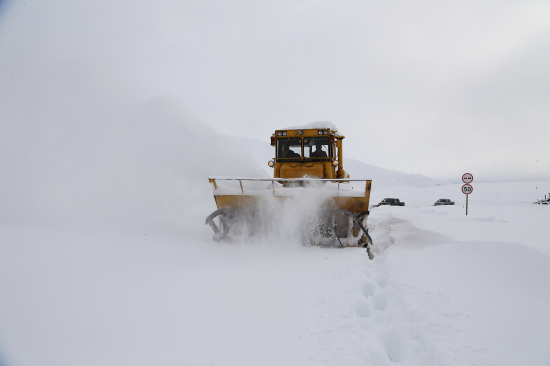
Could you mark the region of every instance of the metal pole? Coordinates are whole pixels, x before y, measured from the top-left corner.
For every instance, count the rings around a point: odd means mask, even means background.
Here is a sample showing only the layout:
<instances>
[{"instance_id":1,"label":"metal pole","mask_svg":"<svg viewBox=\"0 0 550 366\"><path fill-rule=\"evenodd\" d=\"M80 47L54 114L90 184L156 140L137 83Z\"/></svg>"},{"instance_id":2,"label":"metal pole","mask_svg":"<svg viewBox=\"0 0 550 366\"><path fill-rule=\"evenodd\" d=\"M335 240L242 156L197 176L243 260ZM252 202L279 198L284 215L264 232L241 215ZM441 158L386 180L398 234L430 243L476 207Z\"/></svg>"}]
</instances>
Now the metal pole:
<instances>
[{"instance_id":1,"label":"metal pole","mask_svg":"<svg viewBox=\"0 0 550 366\"><path fill-rule=\"evenodd\" d=\"M468 215L468 196L469 196L467 193L466 198L466 215Z\"/></svg>"}]
</instances>

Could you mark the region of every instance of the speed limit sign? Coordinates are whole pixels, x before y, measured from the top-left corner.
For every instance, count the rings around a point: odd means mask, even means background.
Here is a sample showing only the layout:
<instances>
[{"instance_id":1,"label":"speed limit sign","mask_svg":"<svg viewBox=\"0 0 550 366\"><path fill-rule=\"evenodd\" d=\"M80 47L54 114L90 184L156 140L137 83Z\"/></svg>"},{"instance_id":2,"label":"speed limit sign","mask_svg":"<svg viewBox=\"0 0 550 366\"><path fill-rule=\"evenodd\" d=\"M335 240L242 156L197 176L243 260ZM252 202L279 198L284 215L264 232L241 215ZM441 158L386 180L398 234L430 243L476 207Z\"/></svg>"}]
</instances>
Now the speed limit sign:
<instances>
[{"instance_id":1,"label":"speed limit sign","mask_svg":"<svg viewBox=\"0 0 550 366\"><path fill-rule=\"evenodd\" d=\"M465 173L462 177L462 180L465 184L461 188L462 194L463 192L466 196L466 215L468 215L468 195L472 193L473 192L473 188L470 184L473 180L473 175L469 173Z\"/></svg>"},{"instance_id":2,"label":"speed limit sign","mask_svg":"<svg viewBox=\"0 0 550 366\"><path fill-rule=\"evenodd\" d=\"M464 194L468 194L467 195L472 193L473 191L473 187L469 184L464 184L461 189Z\"/></svg>"}]
</instances>

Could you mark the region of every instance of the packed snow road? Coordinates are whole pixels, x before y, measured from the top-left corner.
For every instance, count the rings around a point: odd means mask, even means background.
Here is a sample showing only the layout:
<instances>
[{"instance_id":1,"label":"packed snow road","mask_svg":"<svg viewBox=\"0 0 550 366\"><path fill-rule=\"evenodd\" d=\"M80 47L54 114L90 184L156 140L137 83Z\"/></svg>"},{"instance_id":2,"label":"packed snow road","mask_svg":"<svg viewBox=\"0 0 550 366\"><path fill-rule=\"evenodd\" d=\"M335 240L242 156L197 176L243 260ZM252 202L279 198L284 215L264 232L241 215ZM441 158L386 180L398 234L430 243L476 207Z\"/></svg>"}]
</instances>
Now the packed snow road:
<instances>
[{"instance_id":1,"label":"packed snow road","mask_svg":"<svg viewBox=\"0 0 550 366\"><path fill-rule=\"evenodd\" d=\"M150 365L377 365L547 365L550 361L550 281L549 209L520 200L507 203L499 197L474 203L467 218L461 205L436 207L424 205L422 196L440 198L449 187L397 191L408 206L373 208L369 224L380 253L370 262L363 248L334 249L306 248L294 242L215 243L201 217L188 217L186 226L134 225L0 225L0 349L2 365ZM508 196L510 185L503 183L492 185ZM406 195L415 192L416 202Z\"/></svg>"}]
</instances>

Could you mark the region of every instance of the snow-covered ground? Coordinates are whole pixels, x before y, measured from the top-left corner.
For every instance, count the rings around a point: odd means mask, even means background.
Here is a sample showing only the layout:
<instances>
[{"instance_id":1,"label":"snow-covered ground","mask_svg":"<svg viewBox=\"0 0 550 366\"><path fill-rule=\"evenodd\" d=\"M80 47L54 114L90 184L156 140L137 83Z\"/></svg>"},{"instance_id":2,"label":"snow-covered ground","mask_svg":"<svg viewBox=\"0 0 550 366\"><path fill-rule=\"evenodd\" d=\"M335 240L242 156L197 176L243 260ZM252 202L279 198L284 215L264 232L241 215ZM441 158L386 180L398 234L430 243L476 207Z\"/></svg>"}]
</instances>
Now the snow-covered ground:
<instances>
[{"instance_id":1,"label":"snow-covered ground","mask_svg":"<svg viewBox=\"0 0 550 366\"><path fill-rule=\"evenodd\" d=\"M156 100L141 108L139 119L112 131L107 140L97 131L101 151L82 145L90 136L44 139L42 145L35 145L21 131L25 155L15 145L1 154L11 180L1 179L0 236L0 365L208 365L550 365L550 207L530 204L550 192L550 182L474 183L467 217L460 185L383 169L348 159L344 164L355 178L373 178L372 204L386 197L400 197L406 207L372 207L369 225L378 255L371 262L362 248L328 249L303 247L296 238L286 235L230 244L214 242L204 219L215 207L206 178L210 174L264 177L271 174L266 162L272 157L265 143L243 138L221 136L189 117L160 113L165 102ZM455 200L456 206L433 207L439 197ZM154 128L147 124L147 118L157 121Z\"/></svg>"},{"instance_id":2,"label":"snow-covered ground","mask_svg":"<svg viewBox=\"0 0 550 366\"><path fill-rule=\"evenodd\" d=\"M532 183L475 184L477 198L472 194L468 217L462 205L438 207L409 203L404 207L381 207L372 209L370 224L373 239L383 251L371 262L362 249L332 249L306 248L295 242L258 242L227 244L213 242L201 215L190 215L183 226L111 224L0 225L0 338L5 365L118 365L123 364L208 365L547 365L550 360L550 244L549 207L509 199L517 189L530 190ZM418 201L449 197L460 185L418 189ZM385 189L388 196L414 195L406 186Z\"/></svg>"},{"instance_id":3,"label":"snow-covered ground","mask_svg":"<svg viewBox=\"0 0 550 366\"><path fill-rule=\"evenodd\" d=\"M550 304L550 229L548 225L550 213L544 206L532 205L527 197L536 191L535 184L548 187L550 182L474 184L475 193L470 196L468 217L465 213L464 197L459 190L460 185L421 189L416 194L407 188L386 189L399 197L409 197L406 207L380 207L373 210L371 223L377 243L387 243L389 249L374 262L389 274L389 297L395 310L407 313L390 332L396 355L391 359L412 365L411 355L417 354L415 348L424 350L436 365L547 365L550 361L550 351L547 346L550 341L550 317L548 311ZM456 206L428 206L429 198L451 198L456 200ZM384 192L377 192L374 196L382 197Z\"/></svg>"}]
</instances>

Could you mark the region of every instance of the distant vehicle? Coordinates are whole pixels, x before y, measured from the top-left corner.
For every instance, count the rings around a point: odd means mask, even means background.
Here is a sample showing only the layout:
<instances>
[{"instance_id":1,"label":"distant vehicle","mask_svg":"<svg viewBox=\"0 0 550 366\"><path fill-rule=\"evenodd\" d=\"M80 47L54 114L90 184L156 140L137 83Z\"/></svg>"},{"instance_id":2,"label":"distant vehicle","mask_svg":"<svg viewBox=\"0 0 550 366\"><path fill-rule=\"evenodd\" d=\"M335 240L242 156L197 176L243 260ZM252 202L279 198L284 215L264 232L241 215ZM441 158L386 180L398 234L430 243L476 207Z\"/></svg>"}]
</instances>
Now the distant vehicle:
<instances>
[{"instance_id":1,"label":"distant vehicle","mask_svg":"<svg viewBox=\"0 0 550 366\"><path fill-rule=\"evenodd\" d=\"M542 200L538 200L535 202L533 202L533 204L546 205L550 205L550 195L549 193L548 198L547 200L546 196L545 194L545 198Z\"/></svg>"},{"instance_id":2,"label":"distant vehicle","mask_svg":"<svg viewBox=\"0 0 550 366\"><path fill-rule=\"evenodd\" d=\"M453 202L449 199L440 199L434 203L434 206L445 205L455 205L455 202Z\"/></svg>"},{"instance_id":3,"label":"distant vehicle","mask_svg":"<svg viewBox=\"0 0 550 366\"><path fill-rule=\"evenodd\" d=\"M386 198L380 202L377 206L377 207L382 205L401 206L405 206L405 203L400 201L398 198Z\"/></svg>"}]
</instances>

